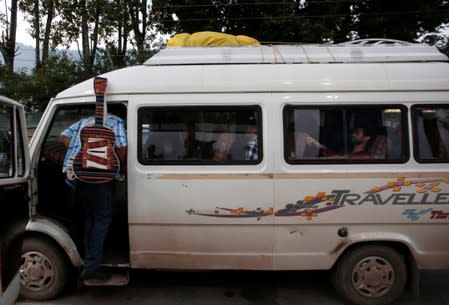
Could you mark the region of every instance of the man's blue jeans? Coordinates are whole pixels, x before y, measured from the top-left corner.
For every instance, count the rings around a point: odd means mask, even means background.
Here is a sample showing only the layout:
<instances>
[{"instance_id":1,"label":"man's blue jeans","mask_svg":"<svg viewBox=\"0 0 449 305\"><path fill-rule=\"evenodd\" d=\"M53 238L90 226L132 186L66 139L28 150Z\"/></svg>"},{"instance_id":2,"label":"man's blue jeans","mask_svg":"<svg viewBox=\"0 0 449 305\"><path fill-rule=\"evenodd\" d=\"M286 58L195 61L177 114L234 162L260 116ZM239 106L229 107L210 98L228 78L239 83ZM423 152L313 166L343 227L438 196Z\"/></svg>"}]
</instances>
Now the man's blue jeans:
<instances>
[{"instance_id":1,"label":"man's blue jeans","mask_svg":"<svg viewBox=\"0 0 449 305\"><path fill-rule=\"evenodd\" d=\"M112 200L113 182L94 184L79 182L77 187L78 187L80 198L84 206L85 213L84 228L84 245L85 249L84 268L85 271L99 271L103 258L104 245L112 219Z\"/></svg>"}]
</instances>

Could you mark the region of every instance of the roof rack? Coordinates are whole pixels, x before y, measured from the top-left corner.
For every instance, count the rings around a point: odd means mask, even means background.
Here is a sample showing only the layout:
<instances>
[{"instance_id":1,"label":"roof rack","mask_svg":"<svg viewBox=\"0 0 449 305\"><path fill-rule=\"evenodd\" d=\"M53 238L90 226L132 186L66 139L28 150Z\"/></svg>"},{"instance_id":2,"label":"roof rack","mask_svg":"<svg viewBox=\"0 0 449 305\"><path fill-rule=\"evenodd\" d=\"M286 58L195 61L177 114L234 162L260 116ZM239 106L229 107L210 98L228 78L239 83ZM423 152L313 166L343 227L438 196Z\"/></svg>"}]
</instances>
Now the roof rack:
<instances>
[{"instance_id":1,"label":"roof rack","mask_svg":"<svg viewBox=\"0 0 449 305\"><path fill-rule=\"evenodd\" d=\"M437 47L386 39L364 39L335 45L273 45L251 46L221 47L175 47L164 49L145 62L144 65L189 65L212 64L311 64L334 63L354 63L431 62L449 61L447 56L439 52Z\"/></svg>"},{"instance_id":2,"label":"roof rack","mask_svg":"<svg viewBox=\"0 0 449 305\"><path fill-rule=\"evenodd\" d=\"M356 46L354 45L361 46L381 46L379 45L386 46L410 46L423 45L418 43L413 43L405 41L392 39L378 38L370 38L368 39L361 39L350 41L345 42L337 44L337 45L344 46L352 46L350 45Z\"/></svg>"}]
</instances>

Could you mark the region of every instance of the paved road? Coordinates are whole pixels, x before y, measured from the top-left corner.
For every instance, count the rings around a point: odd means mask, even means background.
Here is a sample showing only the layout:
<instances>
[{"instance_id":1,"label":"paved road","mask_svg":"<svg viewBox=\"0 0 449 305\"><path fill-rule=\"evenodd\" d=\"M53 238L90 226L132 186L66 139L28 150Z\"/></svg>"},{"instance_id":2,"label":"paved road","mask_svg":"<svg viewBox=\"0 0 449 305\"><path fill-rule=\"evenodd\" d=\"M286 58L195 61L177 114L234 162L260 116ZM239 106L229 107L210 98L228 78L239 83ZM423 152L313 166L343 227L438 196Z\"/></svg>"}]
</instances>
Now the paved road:
<instances>
[{"instance_id":1,"label":"paved road","mask_svg":"<svg viewBox=\"0 0 449 305\"><path fill-rule=\"evenodd\" d=\"M131 273L131 283L125 287L87 287L73 288L56 300L45 302L33 302L21 299L16 305L36 305L40 304L67 305L164 305L325 305L344 305L345 303L334 291L329 280L329 273L320 271L270 272L222 271L206 272L167 272L138 270ZM449 270L445 271L427 271L422 273L421 297L416 300L409 291L394 305L449 305Z\"/></svg>"}]
</instances>

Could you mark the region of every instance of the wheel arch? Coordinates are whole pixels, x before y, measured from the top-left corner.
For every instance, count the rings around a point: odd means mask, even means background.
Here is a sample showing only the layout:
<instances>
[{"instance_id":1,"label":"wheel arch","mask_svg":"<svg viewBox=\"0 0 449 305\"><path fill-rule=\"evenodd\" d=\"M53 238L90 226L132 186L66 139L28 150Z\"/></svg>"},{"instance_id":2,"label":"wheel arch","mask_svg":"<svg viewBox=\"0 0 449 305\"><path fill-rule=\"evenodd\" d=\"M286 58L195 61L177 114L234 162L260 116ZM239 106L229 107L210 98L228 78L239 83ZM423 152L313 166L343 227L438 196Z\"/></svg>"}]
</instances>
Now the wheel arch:
<instances>
[{"instance_id":1,"label":"wheel arch","mask_svg":"<svg viewBox=\"0 0 449 305\"><path fill-rule=\"evenodd\" d=\"M83 265L83 261L80 255L74 242L62 225L51 219L45 218L36 218L30 221L29 221L26 227L25 237L40 237L48 239L52 241L55 245L59 247L62 252L65 253L69 261L73 267L78 268Z\"/></svg>"},{"instance_id":2,"label":"wheel arch","mask_svg":"<svg viewBox=\"0 0 449 305\"><path fill-rule=\"evenodd\" d=\"M417 297L419 295L420 273L413 253L413 249L407 238L397 238L397 235L396 238L385 238L361 239L354 242L350 243L342 249L334 263L331 270L335 270L336 266L343 260L346 255L355 249L366 246L385 246L391 248L396 251L404 257L407 270L407 287L411 292L412 290Z\"/></svg>"}]
</instances>

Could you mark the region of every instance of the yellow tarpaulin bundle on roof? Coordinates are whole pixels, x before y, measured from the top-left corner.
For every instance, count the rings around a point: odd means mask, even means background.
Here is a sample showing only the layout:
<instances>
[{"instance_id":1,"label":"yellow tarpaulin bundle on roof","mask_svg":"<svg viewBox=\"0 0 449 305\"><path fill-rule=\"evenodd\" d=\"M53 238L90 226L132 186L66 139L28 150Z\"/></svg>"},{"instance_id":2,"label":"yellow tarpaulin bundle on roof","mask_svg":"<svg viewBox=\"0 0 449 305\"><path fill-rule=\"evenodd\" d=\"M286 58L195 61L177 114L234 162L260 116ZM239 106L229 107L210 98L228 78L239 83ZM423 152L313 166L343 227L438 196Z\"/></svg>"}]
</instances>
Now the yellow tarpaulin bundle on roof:
<instances>
[{"instance_id":1,"label":"yellow tarpaulin bundle on roof","mask_svg":"<svg viewBox=\"0 0 449 305\"><path fill-rule=\"evenodd\" d=\"M167 47L180 46L184 46L185 42L190 36L190 34L186 33L182 33L180 34L176 34L174 37L170 38L167 44Z\"/></svg>"},{"instance_id":2,"label":"yellow tarpaulin bundle on roof","mask_svg":"<svg viewBox=\"0 0 449 305\"><path fill-rule=\"evenodd\" d=\"M184 46L188 47L199 46L253 46L260 45L259 41L251 37L240 35L234 36L234 35L216 32L204 31L206 32L198 32L191 34L185 33L177 34L168 41L167 47L179 47Z\"/></svg>"},{"instance_id":3,"label":"yellow tarpaulin bundle on roof","mask_svg":"<svg viewBox=\"0 0 449 305\"><path fill-rule=\"evenodd\" d=\"M238 41L240 45L252 46L256 46L260 45L260 42L257 40L255 38L243 35L237 35L236 38Z\"/></svg>"}]
</instances>

